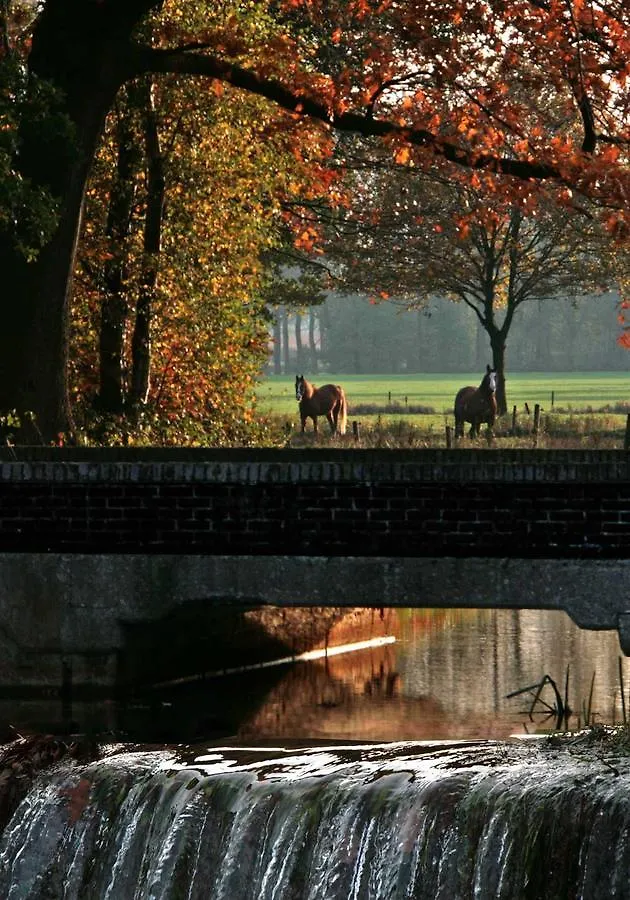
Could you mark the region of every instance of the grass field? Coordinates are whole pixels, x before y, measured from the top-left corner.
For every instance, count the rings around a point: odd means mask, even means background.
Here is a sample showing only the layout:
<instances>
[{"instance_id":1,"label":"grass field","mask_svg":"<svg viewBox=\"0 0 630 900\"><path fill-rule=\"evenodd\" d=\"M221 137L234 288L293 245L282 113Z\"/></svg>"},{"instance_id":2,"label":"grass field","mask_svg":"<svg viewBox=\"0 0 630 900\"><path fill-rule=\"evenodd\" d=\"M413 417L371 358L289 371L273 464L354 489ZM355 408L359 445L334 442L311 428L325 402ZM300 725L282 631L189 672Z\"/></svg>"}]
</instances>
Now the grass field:
<instances>
[{"instance_id":1,"label":"grass field","mask_svg":"<svg viewBox=\"0 0 630 900\"><path fill-rule=\"evenodd\" d=\"M491 438L484 430L474 444L488 446L558 448L623 448L630 405L630 376L625 373L526 373L509 375L506 387L509 414L498 420ZM467 384L479 384L480 374L421 374L401 376L359 376L322 373L312 380L319 385L331 382L343 385L348 399L350 433L355 422L361 436L354 446L372 447L439 447L445 445L447 426L454 426L453 403L457 389ZM301 434L293 379L289 376L271 376L261 382L258 392L258 412L272 423L271 442L285 446L327 445L331 440L326 422L321 420L319 435L314 435L309 421L306 434ZM533 413L537 403L541 409L539 431L533 436ZM353 442L349 434L341 443ZM512 411L516 406L518 416L513 420ZM413 411L419 407L425 408L424 412Z\"/></svg>"},{"instance_id":2,"label":"grass field","mask_svg":"<svg viewBox=\"0 0 630 900\"><path fill-rule=\"evenodd\" d=\"M537 402L543 410L578 412L610 411L617 406L622 413L626 405L630 406L630 373L609 372L572 373L518 373L509 375L506 383L507 401L509 410L515 405L520 409L527 402L532 409ZM360 406L369 405L386 406L388 402L411 406L420 405L430 407L441 417L452 413L454 396L459 388L467 384L477 385L481 379L481 373L459 374L368 375L362 376L321 373L313 381L320 385L330 382L342 385L346 393L350 412ZM262 381L257 392L260 413L295 416L296 408L293 379L289 376L269 376Z\"/></svg>"}]
</instances>

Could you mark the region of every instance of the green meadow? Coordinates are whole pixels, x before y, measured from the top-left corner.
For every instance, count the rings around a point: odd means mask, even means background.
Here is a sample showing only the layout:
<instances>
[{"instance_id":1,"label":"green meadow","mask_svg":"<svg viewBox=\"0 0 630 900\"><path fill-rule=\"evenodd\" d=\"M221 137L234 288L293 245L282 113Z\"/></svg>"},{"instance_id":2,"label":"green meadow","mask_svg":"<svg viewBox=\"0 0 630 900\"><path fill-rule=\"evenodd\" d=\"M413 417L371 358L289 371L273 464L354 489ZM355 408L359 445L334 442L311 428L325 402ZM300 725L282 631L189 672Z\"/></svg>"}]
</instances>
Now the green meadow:
<instances>
[{"instance_id":1,"label":"green meadow","mask_svg":"<svg viewBox=\"0 0 630 900\"><path fill-rule=\"evenodd\" d=\"M624 412L626 406L630 407L630 372L571 372L567 373L522 373L508 374L506 388L508 408L516 406L519 411L527 403L532 410L536 403L546 412ZM380 408L396 403L404 413L406 407L421 406L433 409L433 415L451 415L456 391L465 384L478 385L483 373L456 374L356 375L321 373L311 379L317 385L333 382L342 386L346 392L350 417L357 408L374 406ZM294 389L294 379L290 376L267 376L259 385L257 392L259 413L294 417L297 411Z\"/></svg>"},{"instance_id":2,"label":"green meadow","mask_svg":"<svg viewBox=\"0 0 630 900\"><path fill-rule=\"evenodd\" d=\"M474 440L475 446L525 448L623 448L627 439L627 424L630 411L630 375L617 372L565 373L517 373L509 375L506 386L509 414L497 420L492 433L486 432ZM342 385L347 394L349 413L348 435L340 443L360 447L443 447L447 436L447 426L454 426L453 405L456 392L466 384L479 385L481 373L458 374L368 375L363 376L322 373L312 380L319 386L330 382ZM294 389L294 377L270 376L261 381L258 390L258 412L268 423L268 439L273 445L286 447L327 446L332 439L325 421L321 419L319 435L314 435L309 420L306 433L302 435ZM539 424L536 430L534 412L537 404L540 408ZM464 446L471 441L466 432Z\"/></svg>"}]
</instances>

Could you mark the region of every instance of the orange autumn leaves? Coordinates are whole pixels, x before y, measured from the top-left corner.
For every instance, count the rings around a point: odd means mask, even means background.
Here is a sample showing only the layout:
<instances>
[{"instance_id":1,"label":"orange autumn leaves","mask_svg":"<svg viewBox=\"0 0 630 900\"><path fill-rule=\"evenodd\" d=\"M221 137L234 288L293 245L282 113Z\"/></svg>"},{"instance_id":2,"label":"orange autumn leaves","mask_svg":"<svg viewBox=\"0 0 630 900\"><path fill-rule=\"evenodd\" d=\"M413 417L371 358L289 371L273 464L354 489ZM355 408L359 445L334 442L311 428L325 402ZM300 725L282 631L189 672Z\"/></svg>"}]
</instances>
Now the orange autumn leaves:
<instances>
[{"instance_id":1,"label":"orange autumn leaves","mask_svg":"<svg viewBox=\"0 0 630 900\"><path fill-rule=\"evenodd\" d=\"M624 0L605 2L516 0L510 4L485 0L407 0L396 3L295 0L288 5L310 23L325 15L332 24L326 38L339 50L335 70L330 72L332 107L341 114L348 111L365 116L364 133L383 134L386 122L396 164L426 166L443 159L460 164L456 176L463 180L476 170L569 186L597 208L606 227L618 239L626 236L630 204L628 149L630 145L630 8Z\"/></svg>"}]
</instances>

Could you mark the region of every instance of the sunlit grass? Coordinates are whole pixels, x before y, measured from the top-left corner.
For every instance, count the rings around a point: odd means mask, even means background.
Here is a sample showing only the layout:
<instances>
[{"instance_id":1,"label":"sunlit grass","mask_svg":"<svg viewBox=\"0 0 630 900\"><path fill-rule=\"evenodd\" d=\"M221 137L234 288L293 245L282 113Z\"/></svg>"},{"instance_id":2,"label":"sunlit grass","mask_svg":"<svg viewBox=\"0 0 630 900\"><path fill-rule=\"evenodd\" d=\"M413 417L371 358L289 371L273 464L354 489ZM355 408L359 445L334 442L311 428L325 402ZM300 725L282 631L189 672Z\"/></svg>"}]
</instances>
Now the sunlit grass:
<instances>
[{"instance_id":1,"label":"sunlit grass","mask_svg":"<svg viewBox=\"0 0 630 900\"><path fill-rule=\"evenodd\" d=\"M537 403L547 412L564 410L568 412L618 409L619 413L630 412L630 374L621 372L570 373L518 373L509 375L506 384L508 408L524 408L526 402L531 410ZM383 407L394 404L403 408L417 406L430 407L437 416L451 413L455 394L463 385L478 385L483 373L452 374L374 375L356 375L321 373L311 379L316 384L321 385L330 382L339 384L345 389L351 415L354 409L369 405ZM294 391L294 382L291 376L268 376L260 383L257 393L260 412L294 416L297 410Z\"/></svg>"},{"instance_id":2,"label":"sunlit grass","mask_svg":"<svg viewBox=\"0 0 630 900\"><path fill-rule=\"evenodd\" d=\"M458 389L466 383L475 383L473 378L459 375L367 376L340 376L320 374L316 382L320 385L330 381L341 384L347 393L349 409L348 435L331 438L325 418L319 420L319 434L314 436L310 420L305 434L301 433L298 410L291 379L277 376L264 380L259 389L259 412L268 420L268 439L272 445L297 447L328 446L333 440L337 446L409 448L435 448L447 446L447 429L454 430L453 399ZM509 413L498 420L491 434L484 429L475 441L465 436L457 446L558 449L618 449L624 446L626 422L630 409L628 399L628 377L623 373L576 373L545 375L528 373L511 376L507 386ZM534 411L537 403L541 408L538 432L534 435ZM428 410L424 412L406 412L415 409Z\"/></svg>"},{"instance_id":3,"label":"sunlit grass","mask_svg":"<svg viewBox=\"0 0 630 900\"><path fill-rule=\"evenodd\" d=\"M302 433L298 417L272 416L267 418L266 443L271 446L302 448L316 447L417 449L447 447L447 428L452 446L485 449L509 449L623 449L627 416L606 413L582 414L543 414L540 418L538 433L534 433L533 415L518 416L514 430L512 415L500 417L491 433L484 427L477 438L470 439L467 432L462 439L455 441L452 416L415 416L393 417L379 416L351 419L345 436L331 436L325 419L320 419L318 434L314 434L309 420L306 433Z\"/></svg>"}]
</instances>

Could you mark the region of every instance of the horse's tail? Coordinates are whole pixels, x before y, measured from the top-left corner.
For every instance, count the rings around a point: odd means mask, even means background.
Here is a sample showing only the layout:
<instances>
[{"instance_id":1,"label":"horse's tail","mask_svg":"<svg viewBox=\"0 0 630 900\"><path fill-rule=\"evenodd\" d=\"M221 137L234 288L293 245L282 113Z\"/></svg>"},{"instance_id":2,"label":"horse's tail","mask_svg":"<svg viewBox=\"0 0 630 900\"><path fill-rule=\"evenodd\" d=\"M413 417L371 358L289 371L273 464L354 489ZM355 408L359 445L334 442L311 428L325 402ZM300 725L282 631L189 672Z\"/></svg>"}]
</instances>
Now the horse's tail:
<instances>
[{"instance_id":1,"label":"horse's tail","mask_svg":"<svg viewBox=\"0 0 630 900\"><path fill-rule=\"evenodd\" d=\"M339 387L340 394L339 413L337 424L337 428L340 434L344 435L346 431L347 419L347 405L345 393L341 387Z\"/></svg>"}]
</instances>

